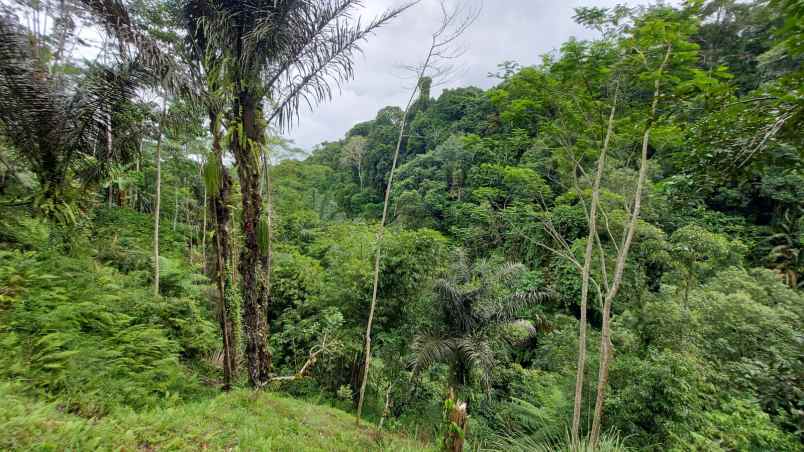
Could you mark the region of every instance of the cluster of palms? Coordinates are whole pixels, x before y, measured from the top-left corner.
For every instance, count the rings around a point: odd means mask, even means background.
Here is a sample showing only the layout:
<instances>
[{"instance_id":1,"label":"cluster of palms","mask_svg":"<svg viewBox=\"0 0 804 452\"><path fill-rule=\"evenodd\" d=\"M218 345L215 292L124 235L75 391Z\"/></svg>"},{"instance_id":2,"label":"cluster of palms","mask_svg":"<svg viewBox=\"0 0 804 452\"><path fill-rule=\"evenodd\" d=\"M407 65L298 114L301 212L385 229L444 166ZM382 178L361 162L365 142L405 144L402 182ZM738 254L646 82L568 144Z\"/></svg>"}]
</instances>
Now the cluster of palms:
<instances>
[{"instance_id":1,"label":"cluster of palms","mask_svg":"<svg viewBox=\"0 0 804 452\"><path fill-rule=\"evenodd\" d=\"M225 252L231 215L226 198L230 182L223 166L223 153L228 150L235 159L242 195L242 228L245 238L239 263L243 292L243 315L250 382L257 387L267 383L271 369L270 355L266 347L268 332L265 313L270 303L267 279L270 263L263 238L267 216L261 197L261 159L269 126L285 128L293 123L301 106L312 106L332 96L332 87L353 76L352 58L364 38L410 6L390 10L366 24L354 18L355 10L363 5L359 0L190 0L179 1L178 21L168 26L185 34L185 43L171 43L171 47L183 50L177 56L136 24L122 0L75 0L119 41L118 64L112 67L99 66L75 84L56 83L56 78L42 63L34 46L9 13L0 19L0 125L16 150L29 161L40 182L40 206L71 205L65 194L73 176L81 175L78 167L92 162L95 175L115 161L126 161L125 148L115 139L113 117L121 103L133 101L139 89L152 88L162 96L182 96L207 109L214 154L210 169L211 207L215 223L217 258L216 272L224 315L228 310L226 299L228 256ZM225 339L229 367L235 361L232 341Z\"/></svg>"}]
</instances>

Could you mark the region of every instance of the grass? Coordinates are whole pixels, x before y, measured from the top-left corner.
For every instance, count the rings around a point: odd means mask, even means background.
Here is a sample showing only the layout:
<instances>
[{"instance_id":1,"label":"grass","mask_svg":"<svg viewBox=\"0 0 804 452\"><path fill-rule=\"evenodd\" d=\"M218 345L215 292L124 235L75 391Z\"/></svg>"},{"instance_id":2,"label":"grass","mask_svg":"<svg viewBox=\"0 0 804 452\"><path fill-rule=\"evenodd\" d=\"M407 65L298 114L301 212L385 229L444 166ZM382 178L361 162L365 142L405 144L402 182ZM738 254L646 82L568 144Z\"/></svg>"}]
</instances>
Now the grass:
<instances>
[{"instance_id":1,"label":"grass","mask_svg":"<svg viewBox=\"0 0 804 452\"><path fill-rule=\"evenodd\" d=\"M120 411L99 419L92 420L64 413L58 405L34 401L22 395L14 385L3 383L0 389L0 450L51 451L123 450L166 451L230 450L249 451L369 451L376 450L411 451L428 450L428 446L391 433L381 434L370 426L356 427L353 416L339 410L283 397L273 393L238 390L212 398L175 407L158 409L139 413Z\"/></svg>"}]
</instances>

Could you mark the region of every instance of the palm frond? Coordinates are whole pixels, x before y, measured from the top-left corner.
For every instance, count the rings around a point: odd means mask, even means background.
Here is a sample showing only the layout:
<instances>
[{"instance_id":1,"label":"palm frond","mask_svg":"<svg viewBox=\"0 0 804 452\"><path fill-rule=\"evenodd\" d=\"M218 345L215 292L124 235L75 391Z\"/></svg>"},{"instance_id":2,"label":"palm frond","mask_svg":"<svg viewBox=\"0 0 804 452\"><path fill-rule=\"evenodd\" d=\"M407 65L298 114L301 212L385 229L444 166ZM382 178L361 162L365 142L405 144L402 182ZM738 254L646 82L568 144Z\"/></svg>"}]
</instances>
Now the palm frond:
<instances>
[{"instance_id":1,"label":"palm frond","mask_svg":"<svg viewBox=\"0 0 804 452\"><path fill-rule=\"evenodd\" d=\"M554 295L549 291L545 291L537 289L524 292L518 292L512 295L498 298L483 305L480 311L481 317L487 322L493 324L498 324L509 323L516 319L516 316L525 308L548 301Z\"/></svg>"},{"instance_id":2,"label":"palm frond","mask_svg":"<svg viewBox=\"0 0 804 452\"><path fill-rule=\"evenodd\" d=\"M145 35L134 25L127 8L121 0L77 0L97 17L108 32L118 40L121 57L127 57L131 54L127 48L131 47L136 50L136 56L130 59L135 61L141 66L148 68L148 72L154 76L153 82L160 84L163 88L173 93L191 97L197 97L197 93L193 84L189 82L189 73L169 51L160 47L159 43Z\"/></svg>"},{"instance_id":3,"label":"palm frond","mask_svg":"<svg viewBox=\"0 0 804 452\"><path fill-rule=\"evenodd\" d=\"M455 358L456 350L454 340L433 334L422 334L415 337L412 346L413 356L410 363L410 367L416 375L417 374L437 363L446 363Z\"/></svg>"},{"instance_id":4,"label":"palm frond","mask_svg":"<svg viewBox=\"0 0 804 452\"><path fill-rule=\"evenodd\" d=\"M11 17L0 15L0 122L4 127L4 133L21 154L29 160L33 166L43 166L48 157L39 152L42 142L59 140L61 125L66 118L58 114L66 100L65 96L54 93L48 79L47 70L36 57L29 40L24 33Z\"/></svg>"},{"instance_id":5,"label":"palm frond","mask_svg":"<svg viewBox=\"0 0 804 452\"><path fill-rule=\"evenodd\" d=\"M490 388L491 378L492 371L496 363L496 359L490 343L487 337L480 335L471 335L455 339L455 348L457 353L465 362L469 363L471 368L478 370L480 375L481 381L485 388Z\"/></svg>"},{"instance_id":6,"label":"palm frond","mask_svg":"<svg viewBox=\"0 0 804 452\"><path fill-rule=\"evenodd\" d=\"M115 130L113 122L118 111L136 94L136 89L143 84L147 74L140 65L134 63L111 67L96 64L90 66L69 94L63 86L54 82L31 48L31 44L17 24L7 17L0 17L0 121L4 126L4 133L23 156L27 158L42 182L59 183L74 164L78 163L79 176L92 180L104 172L110 162L123 159L131 150L129 146L123 146L131 140L108 140Z\"/></svg>"},{"instance_id":7,"label":"palm frond","mask_svg":"<svg viewBox=\"0 0 804 452\"><path fill-rule=\"evenodd\" d=\"M350 9L360 5L360 1L333 0L322 2L315 6L307 2L308 7L297 8L288 20L302 26L297 29L297 35L292 38L275 66L267 70L269 80L274 82L268 87L273 104L273 111L267 115L269 123L275 122L280 130L288 128L297 119L303 104L312 109L314 105L331 98L333 94L333 86L337 87L354 76L353 55L360 50L360 43L379 28L398 16L413 4L410 3L387 11L364 25L358 20L350 20ZM258 32L253 39L258 43L266 33Z\"/></svg>"}]
</instances>

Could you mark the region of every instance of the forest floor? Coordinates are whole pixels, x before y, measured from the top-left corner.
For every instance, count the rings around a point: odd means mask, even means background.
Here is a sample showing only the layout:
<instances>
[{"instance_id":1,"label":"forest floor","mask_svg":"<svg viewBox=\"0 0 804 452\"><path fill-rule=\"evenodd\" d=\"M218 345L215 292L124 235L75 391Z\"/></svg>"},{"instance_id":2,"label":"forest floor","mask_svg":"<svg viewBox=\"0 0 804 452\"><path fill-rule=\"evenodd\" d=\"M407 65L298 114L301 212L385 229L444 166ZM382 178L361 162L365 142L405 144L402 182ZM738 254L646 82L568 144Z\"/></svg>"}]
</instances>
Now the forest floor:
<instances>
[{"instance_id":1,"label":"forest floor","mask_svg":"<svg viewBox=\"0 0 804 452\"><path fill-rule=\"evenodd\" d=\"M56 405L34 401L20 394L12 384L1 383L0 391L0 450L137 450L148 451L161 450L326 451L360 451L377 450L410 451L428 450L429 446L391 433L380 433L370 426L356 427L354 417L343 411L265 392L238 390L203 401L138 413L121 411L100 419L92 420L65 413Z\"/></svg>"}]
</instances>

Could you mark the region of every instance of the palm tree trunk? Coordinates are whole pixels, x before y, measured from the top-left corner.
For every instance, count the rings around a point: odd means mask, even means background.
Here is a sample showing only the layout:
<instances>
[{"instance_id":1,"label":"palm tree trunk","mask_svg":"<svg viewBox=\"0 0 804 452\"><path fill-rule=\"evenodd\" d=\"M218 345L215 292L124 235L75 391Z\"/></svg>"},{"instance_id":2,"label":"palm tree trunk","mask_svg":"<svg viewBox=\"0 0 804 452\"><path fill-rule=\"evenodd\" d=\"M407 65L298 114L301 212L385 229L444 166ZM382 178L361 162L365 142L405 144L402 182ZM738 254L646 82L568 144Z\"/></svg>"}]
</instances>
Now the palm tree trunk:
<instances>
[{"instance_id":1,"label":"palm tree trunk","mask_svg":"<svg viewBox=\"0 0 804 452\"><path fill-rule=\"evenodd\" d=\"M672 53L672 45L668 44L664 59L658 70L657 77L654 83L654 93L650 113L643 134L639 175L635 194L634 205L626 232L625 238L617 258L613 280L605 298L602 315L602 330L600 348L600 360L595 408L592 427L590 435L590 443L593 448L597 447L600 435L606 387L608 383L609 369L611 360L610 321L611 305L619 290L621 284L629 250L634 236L640 212L643 188L647 177L648 155L648 149L651 131L656 118L656 113L661 91L661 77Z\"/></svg>"},{"instance_id":2,"label":"palm tree trunk","mask_svg":"<svg viewBox=\"0 0 804 452\"><path fill-rule=\"evenodd\" d=\"M223 389L229 391L236 369L237 355L235 331L233 318L234 314L230 296L232 284L230 273L230 234L229 227L231 219L231 210L228 203L229 194L232 181L223 164L222 151L220 141L219 119L216 113L210 113L210 124L213 140L212 144L214 161L212 163L218 166L217 172L220 176L216 188L212 193L209 206L212 211L215 230L215 277L218 295L219 320L223 344L223 368L224 380Z\"/></svg>"},{"instance_id":3,"label":"palm tree trunk","mask_svg":"<svg viewBox=\"0 0 804 452\"><path fill-rule=\"evenodd\" d=\"M234 110L238 116L242 133L234 132L232 140L232 151L237 162L242 198L242 224L244 239L244 245L240 255L239 269L242 281L244 325L249 375L251 384L258 388L264 386L268 381L271 364L271 358L267 348L268 334L268 327L265 314L266 310L264 299L266 292L265 278L261 277L260 270L267 268L267 258L260 250L258 235L258 227L262 211L262 200L260 194L260 165L254 147L259 146L262 140L262 132L258 124L257 100L248 92L240 91L235 103Z\"/></svg>"},{"instance_id":4,"label":"palm tree trunk","mask_svg":"<svg viewBox=\"0 0 804 452\"><path fill-rule=\"evenodd\" d=\"M579 432L581 413L587 347L586 340L588 295L593 254L593 248L595 241L597 214L600 192L600 186L605 166L605 162L614 126L614 120L616 109L617 95L616 91L608 122L608 127L602 150L597 163L597 168L593 185L592 197L589 215L589 231L586 245L582 275L582 288L580 308L579 349L576 379L573 417L571 435L572 440L575 445L579 444Z\"/></svg>"}]
</instances>

